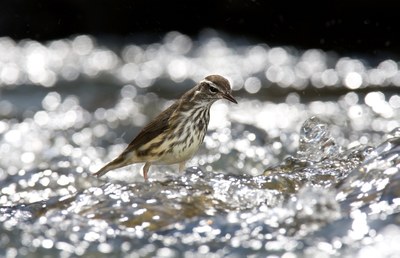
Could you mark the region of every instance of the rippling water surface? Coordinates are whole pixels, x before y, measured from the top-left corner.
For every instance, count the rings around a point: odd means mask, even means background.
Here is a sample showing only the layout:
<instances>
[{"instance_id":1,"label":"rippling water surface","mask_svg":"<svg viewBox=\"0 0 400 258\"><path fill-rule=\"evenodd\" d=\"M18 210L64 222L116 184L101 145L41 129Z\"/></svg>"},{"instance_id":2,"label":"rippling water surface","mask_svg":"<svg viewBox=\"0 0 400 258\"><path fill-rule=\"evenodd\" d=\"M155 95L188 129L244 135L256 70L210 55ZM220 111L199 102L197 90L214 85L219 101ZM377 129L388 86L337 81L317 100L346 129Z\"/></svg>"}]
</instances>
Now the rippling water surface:
<instances>
[{"instance_id":1,"label":"rippling water surface","mask_svg":"<svg viewBox=\"0 0 400 258\"><path fill-rule=\"evenodd\" d=\"M314 49L304 50L288 47L275 47L222 35L214 31L205 31L194 39L176 32L169 33L159 42L138 43L135 39L127 41L98 39L85 35L50 42L14 41L9 38L0 38L0 256L5 257L84 256L91 257L205 257L267 257L394 257L400 253L400 93L400 72L397 60L379 60L349 57ZM140 175L140 164L109 172L106 177L98 179L90 175L121 152L142 126L200 79L211 73L217 73L229 78L239 102L237 106L220 100L212 107L209 131L199 152L188 164L186 171L180 175L175 166L152 166L148 183Z\"/></svg>"}]
</instances>

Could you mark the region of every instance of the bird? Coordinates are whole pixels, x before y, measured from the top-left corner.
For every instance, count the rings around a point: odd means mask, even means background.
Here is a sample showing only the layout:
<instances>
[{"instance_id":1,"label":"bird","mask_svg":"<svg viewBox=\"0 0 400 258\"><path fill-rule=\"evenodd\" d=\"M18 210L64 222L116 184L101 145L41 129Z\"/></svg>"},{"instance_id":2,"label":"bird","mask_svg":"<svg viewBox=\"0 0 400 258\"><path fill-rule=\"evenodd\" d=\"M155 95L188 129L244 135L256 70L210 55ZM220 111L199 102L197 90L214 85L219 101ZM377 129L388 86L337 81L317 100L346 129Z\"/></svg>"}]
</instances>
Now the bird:
<instances>
[{"instance_id":1,"label":"bird","mask_svg":"<svg viewBox=\"0 0 400 258\"><path fill-rule=\"evenodd\" d=\"M184 170L186 161L192 158L199 148L203 141L206 134L210 116L210 109L213 103L221 99L225 99L236 104L238 103L232 94L232 90L229 81L221 75L214 74L207 76L184 94L165 110L158 115L141 130L120 155L93 174L100 177L112 170L136 163L145 163L142 169L144 180L148 181L148 172L151 165L156 164L163 164L168 165L175 164L179 164L179 173Z\"/></svg>"}]
</instances>

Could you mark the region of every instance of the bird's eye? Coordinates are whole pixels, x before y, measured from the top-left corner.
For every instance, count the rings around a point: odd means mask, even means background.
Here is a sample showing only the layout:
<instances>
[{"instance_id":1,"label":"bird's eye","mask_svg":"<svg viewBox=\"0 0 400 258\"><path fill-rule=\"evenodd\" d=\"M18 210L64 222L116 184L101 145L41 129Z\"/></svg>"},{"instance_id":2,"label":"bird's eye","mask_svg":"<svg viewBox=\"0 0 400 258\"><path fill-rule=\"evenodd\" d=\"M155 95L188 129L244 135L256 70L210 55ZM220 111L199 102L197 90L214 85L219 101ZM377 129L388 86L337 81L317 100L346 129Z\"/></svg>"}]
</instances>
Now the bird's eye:
<instances>
[{"instance_id":1,"label":"bird's eye","mask_svg":"<svg viewBox=\"0 0 400 258\"><path fill-rule=\"evenodd\" d=\"M218 92L218 89L212 86L209 86L209 91L214 94Z\"/></svg>"}]
</instances>

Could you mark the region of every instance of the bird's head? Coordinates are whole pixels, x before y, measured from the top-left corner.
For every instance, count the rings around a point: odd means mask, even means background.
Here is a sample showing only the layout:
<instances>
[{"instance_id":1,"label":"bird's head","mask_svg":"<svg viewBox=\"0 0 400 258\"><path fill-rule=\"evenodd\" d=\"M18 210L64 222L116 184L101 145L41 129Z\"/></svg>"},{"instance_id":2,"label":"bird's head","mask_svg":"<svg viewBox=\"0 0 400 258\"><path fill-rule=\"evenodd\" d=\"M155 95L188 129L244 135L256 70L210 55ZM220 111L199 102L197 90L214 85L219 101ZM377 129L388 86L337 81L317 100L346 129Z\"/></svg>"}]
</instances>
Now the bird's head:
<instances>
[{"instance_id":1,"label":"bird's head","mask_svg":"<svg viewBox=\"0 0 400 258\"><path fill-rule=\"evenodd\" d=\"M210 75L206 77L205 76L204 80L200 81L196 88L195 95L195 99L203 102L207 102L212 103L220 99L226 99L232 102L237 104L237 102L233 96L232 97L232 92L230 84L228 80L223 77L219 75Z\"/></svg>"}]
</instances>

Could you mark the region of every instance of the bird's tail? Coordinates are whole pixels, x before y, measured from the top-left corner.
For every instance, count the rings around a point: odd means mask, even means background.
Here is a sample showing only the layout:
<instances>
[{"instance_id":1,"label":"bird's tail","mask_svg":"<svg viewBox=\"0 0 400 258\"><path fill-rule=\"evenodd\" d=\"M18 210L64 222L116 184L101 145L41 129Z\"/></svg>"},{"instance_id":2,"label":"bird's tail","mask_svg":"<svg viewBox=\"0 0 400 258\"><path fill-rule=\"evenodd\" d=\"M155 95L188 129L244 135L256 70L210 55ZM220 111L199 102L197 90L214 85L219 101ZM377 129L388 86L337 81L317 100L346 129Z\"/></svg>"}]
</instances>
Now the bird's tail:
<instances>
[{"instance_id":1,"label":"bird's tail","mask_svg":"<svg viewBox=\"0 0 400 258\"><path fill-rule=\"evenodd\" d=\"M105 174L111 170L115 169L128 165L129 162L126 159L123 155L121 155L112 161L107 164L95 173L92 175L99 177L103 176Z\"/></svg>"}]
</instances>

